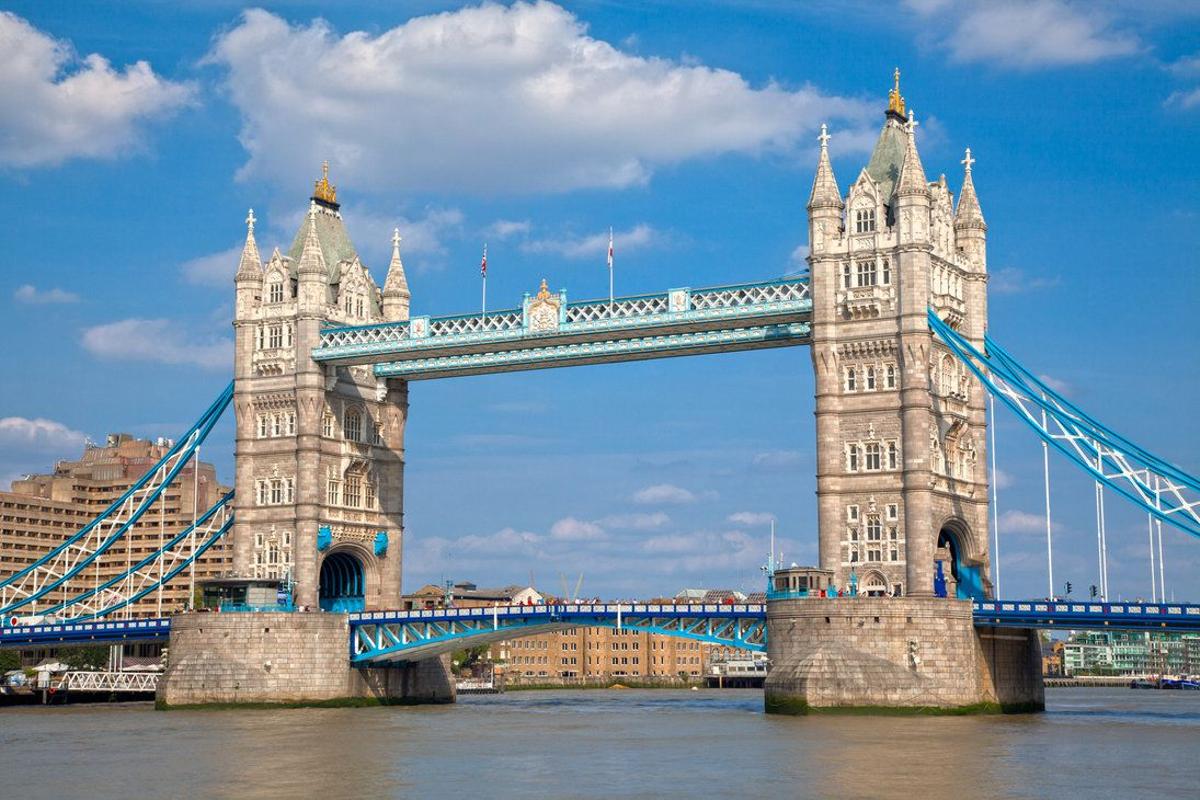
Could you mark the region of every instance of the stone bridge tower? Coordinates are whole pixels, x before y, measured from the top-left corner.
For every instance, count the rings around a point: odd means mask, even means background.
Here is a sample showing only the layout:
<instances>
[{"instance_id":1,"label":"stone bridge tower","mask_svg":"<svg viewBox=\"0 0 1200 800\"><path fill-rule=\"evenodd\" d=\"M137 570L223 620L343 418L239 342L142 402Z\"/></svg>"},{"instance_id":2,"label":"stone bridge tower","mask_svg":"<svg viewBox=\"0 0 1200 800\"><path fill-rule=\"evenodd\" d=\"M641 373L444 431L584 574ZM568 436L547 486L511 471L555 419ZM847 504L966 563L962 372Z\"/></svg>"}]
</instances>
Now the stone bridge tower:
<instances>
[{"instance_id":1,"label":"stone bridge tower","mask_svg":"<svg viewBox=\"0 0 1200 800\"><path fill-rule=\"evenodd\" d=\"M404 435L408 404L405 380L376 381L370 367L322 367L309 358L323 327L407 320L409 295L396 233L386 282L382 292L358 256L344 226L327 167L315 187L306 216L286 256L276 249L264 266L255 241L253 211L247 219L248 233L235 280L236 520L233 533L236 576L293 580L296 604L339 611L398 607L401 581Z\"/></svg>"},{"instance_id":2,"label":"stone bridge tower","mask_svg":"<svg viewBox=\"0 0 1200 800\"><path fill-rule=\"evenodd\" d=\"M957 208L944 176L928 181L916 147L912 111L906 116L897 70L882 128L872 156L843 197L832 171L824 125L816 174L808 204L811 280L814 301L812 357L816 384L817 476L820 562L844 586L854 579L861 594L932 595L940 566L950 597L989 595L985 395L981 386L931 334L926 317L929 306L980 349L987 321L986 227L972 182L970 150Z\"/></svg>"}]
</instances>

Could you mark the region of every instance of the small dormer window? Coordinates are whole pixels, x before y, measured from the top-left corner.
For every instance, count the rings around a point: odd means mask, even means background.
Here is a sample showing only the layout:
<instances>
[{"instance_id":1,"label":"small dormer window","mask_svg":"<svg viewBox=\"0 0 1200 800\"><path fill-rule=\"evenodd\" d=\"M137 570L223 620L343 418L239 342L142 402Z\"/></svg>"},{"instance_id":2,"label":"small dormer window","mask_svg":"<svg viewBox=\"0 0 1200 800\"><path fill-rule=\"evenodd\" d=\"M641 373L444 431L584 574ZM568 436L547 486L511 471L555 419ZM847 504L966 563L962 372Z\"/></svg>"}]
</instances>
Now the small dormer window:
<instances>
[{"instance_id":1,"label":"small dormer window","mask_svg":"<svg viewBox=\"0 0 1200 800\"><path fill-rule=\"evenodd\" d=\"M856 233L864 233L876 231L876 213L875 209L862 209L856 211L855 222L855 227Z\"/></svg>"},{"instance_id":2,"label":"small dormer window","mask_svg":"<svg viewBox=\"0 0 1200 800\"><path fill-rule=\"evenodd\" d=\"M268 303L279 303L283 302L284 296L283 283L279 280L274 280L269 283L268 290Z\"/></svg>"}]
</instances>

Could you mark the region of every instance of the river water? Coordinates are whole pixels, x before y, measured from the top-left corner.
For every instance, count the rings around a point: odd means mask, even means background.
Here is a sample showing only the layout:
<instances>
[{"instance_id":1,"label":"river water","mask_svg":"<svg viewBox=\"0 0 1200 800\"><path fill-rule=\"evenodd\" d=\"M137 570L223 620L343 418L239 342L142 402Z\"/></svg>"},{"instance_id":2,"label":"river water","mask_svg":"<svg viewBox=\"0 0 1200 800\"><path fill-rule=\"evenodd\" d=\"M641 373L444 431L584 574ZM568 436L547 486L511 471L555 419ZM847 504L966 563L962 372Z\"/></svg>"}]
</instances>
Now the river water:
<instances>
[{"instance_id":1,"label":"river water","mask_svg":"<svg viewBox=\"0 0 1200 800\"><path fill-rule=\"evenodd\" d=\"M612 690L512 692L501 696L463 697L456 706L259 711L155 712L149 704L0 709L0 799L23 800L34 798L414 798L711 798L1054 798L1058 800L1099 800L1103 798L1200 798L1200 692L1048 689L1046 714L1002 717L784 717L763 715L760 690Z\"/></svg>"}]
</instances>

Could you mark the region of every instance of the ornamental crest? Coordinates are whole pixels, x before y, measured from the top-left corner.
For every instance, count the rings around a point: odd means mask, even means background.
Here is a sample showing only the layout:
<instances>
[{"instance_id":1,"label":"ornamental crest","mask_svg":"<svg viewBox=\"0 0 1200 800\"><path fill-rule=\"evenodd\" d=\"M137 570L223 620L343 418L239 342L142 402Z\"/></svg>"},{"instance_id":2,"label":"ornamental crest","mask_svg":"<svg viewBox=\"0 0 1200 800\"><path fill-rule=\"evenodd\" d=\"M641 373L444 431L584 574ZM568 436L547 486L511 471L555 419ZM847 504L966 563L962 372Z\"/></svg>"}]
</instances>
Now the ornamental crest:
<instances>
[{"instance_id":1,"label":"ornamental crest","mask_svg":"<svg viewBox=\"0 0 1200 800\"><path fill-rule=\"evenodd\" d=\"M534 333L544 333L556 331L559 327L560 315L560 300L558 296L551 293L548 289L546 280L542 279L540 288L536 296L528 302L526 313L527 324L530 331Z\"/></svg>"}]
</instances>

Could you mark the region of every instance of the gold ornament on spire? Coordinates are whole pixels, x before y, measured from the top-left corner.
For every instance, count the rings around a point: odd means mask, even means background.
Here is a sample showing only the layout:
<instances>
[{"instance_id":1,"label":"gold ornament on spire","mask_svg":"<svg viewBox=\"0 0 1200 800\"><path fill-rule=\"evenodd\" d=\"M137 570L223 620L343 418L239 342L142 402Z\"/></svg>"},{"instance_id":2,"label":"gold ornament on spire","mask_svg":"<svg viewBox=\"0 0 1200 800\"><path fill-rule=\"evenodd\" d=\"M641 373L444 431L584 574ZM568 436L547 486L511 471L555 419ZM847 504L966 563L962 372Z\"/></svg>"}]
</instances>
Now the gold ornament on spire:
<instances>
[{"instance_id":1,"label":"gold ornament on spire","mask_svg":"<svg viewBox=\"0 0 1200 800\"><path fill-rule=\"evenodd\" d=\"M900 93L900 71L897 66L894 72L894 87L889 93L889 100L888 111L893 112L901 116L905 116L905 101L903 97Z\"/></svg>"},{"instance_id":2,"label":"gold ornament on spire","mask_svg":"<svg viewBox=\"0 0 1200 800\"><path fill-rule=\"evenodd\" d=\"M329 168L329 164L327 160L322 163L322 179L315 181L313 197L317 200L332 204L336 203L336 186L331 185L328 180Z\"/></svg>"}]
</instances>

